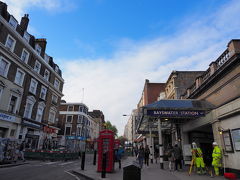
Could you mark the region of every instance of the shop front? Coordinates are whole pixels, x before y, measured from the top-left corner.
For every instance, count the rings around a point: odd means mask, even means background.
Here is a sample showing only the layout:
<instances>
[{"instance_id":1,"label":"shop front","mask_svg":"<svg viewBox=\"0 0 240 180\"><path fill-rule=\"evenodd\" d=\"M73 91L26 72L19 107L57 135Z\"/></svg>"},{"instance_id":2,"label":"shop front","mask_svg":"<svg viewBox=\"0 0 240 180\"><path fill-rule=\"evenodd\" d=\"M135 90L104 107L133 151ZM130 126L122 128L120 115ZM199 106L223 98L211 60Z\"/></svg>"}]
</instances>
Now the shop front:
<instances>
[{"instance_id":1,"label":"shop front","mask_svg":"<svg viewBox=\"0 0 240 180\"><path fill-rule=\"evenodd\" d=\"M144 134L150 136L152 138L153 134L158 134L158 143L160 158L161 167L163 168L163 163L164 153L167 149L170 144L173 145L178 144L182 148L184 153L188 147L189 151L190 134L192 138L199 138L197 133L193 132L188 134L184 136L183 133L183 128L184 124L188 122L192 122L195 120L206 116L210 110L215 107L209 103L205 101L197 100L160 100L160 101L144 106L142 110L143 114L138 127L138 133ZM188 151L188 155L192 156L191 155Z\"/></svg>"}]
</instances>

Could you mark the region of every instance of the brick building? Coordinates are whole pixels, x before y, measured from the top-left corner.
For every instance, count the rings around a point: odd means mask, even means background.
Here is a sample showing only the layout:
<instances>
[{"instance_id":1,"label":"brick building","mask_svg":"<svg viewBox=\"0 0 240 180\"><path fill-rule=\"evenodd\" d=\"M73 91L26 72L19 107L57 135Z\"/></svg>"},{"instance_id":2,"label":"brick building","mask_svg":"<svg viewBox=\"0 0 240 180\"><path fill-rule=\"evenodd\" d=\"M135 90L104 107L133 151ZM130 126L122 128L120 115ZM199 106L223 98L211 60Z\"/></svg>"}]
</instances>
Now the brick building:
<instances>
[{"instance_id":1,"label":"brick building","mask_svg":"<svg viewBox=\"0 0 240 180\"><path fill-rule=\"evenodd\" d=\"M239 164L240 158L240 90L240 39L234 39L229 42L226 49L215 61L211 62L208 69L200 76L198 77L182 96L182 98L204 100L209 102L216 107L204 117L189 121L183 124L182 133L183 144L187 145L194 141L202 148L205 156L211 156L212 142L216 141L220 146L223 151L224 156L225 167L234 172L238 172L240 176L240 168ZM208 152L209 148L211 152Z\"/></svg>"},{"instance_id":2,"label":"brick building","mask_svg":"<svg viewBox=\"0 0 240 180\"><path fill-rule=\"evenodd\" d=\"M13 16L8 13L6 4L0 1L0 103L0 135L1 137L21 139L27 141L27 147L35 149L38 148L47 148L57 134L58 128L56 127L58 118L58 109L61 97L63 96L62 92L64 80L63 79L58 65L54 63L53 58L46 54L46 39L37 39L27 31L29 20L27 13L22 18L20 24L18 22Z\"/></svg>"},{"instance_id":3,"label":"brick building","mask_svg":"<svg viewBox=\"0 0 240 180\"><path fill-rule=\"evenodd\" d=\"M98 137L99 133L99 123L98 123L89 115L88 108L85 104L81 103L67 103L63 100L60 105L60 114L59 118L58 127L61 129L58 135L58 137L62 139L62 144L60 145L66 146L67 149L77 151L86 149L85 148L86 142L90 142L87 144L89 144L94 141Z\"/></svg>"}]
</instances>

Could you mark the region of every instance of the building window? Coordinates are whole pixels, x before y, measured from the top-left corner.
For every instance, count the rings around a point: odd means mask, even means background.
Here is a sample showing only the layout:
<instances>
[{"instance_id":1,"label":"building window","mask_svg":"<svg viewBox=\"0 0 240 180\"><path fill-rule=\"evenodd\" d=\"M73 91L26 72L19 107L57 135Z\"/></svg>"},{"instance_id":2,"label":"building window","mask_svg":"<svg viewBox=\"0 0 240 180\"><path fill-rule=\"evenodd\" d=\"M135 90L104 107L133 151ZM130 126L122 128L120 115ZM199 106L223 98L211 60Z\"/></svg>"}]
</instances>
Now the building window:
<instances>
[{"instance_id":1,"label":"building window","mask_svg":"<svg viewBox=\"0 0 240 180\"><path fill-rule=\"evenodd\" d=\"M27 97L26 106L25 104L24 118L26 118L31 119L32 111L34 104L36 101L34 98L35 97L29 96L31 97Z\"/></svg>"},{"instance_id":2,"label":"building window","mask_svg":"<svg viewBox=\"0 0 240 180\"><path fill-rule=\"evenodd\" d=\"M56 64L55 68L55 72L58 72L59 70L59 68Z\"/></svg>"},{"instance_id":3,"label":"building window","mask_svg":"<svg viewBox=\"0 0 240 180\"><path fill-rule=\"evenodd\" d=\"M2 57L0 57L0 75L6 77L7 77L7 74L9 69L10 63Z\"/></svg>"},{"instance_id":4,"label":"building window","mask_svg":"<svg viewBox=\"0 0 240 180\"><path fill-rule=\"evenodd\" d=\"M81 134L81 127L77 127L77 136L80 136Z\"/></svg>"},{"instance_id":5,"label":"building window","mask_svg":"<svg viewBox=\"0 0 240 180\"><path fill-rule=\"evenodd\" d=\"M36 117L36 121L41 122L42 120L43 113L44 109L44 105L43 107L40 103L38 106Z\"/></svg>"},{"instance_id":6,"label":"building window","mask_svg":"<svg viewBox=\"0 0 240 180\"><path fill-rule=\"evenodd\" d=\"M13 95L12 95L10 99L8 110L8 112L12 113L16 113L17 104L18 98L19 97L17 97Z\"/></svg>"},{"instance_id":7,"label":"building window","mask_svg":"<svg viewBox=\"0 0 240 180\"><path fill-rule=\"evenodd\" d=\"M41 63L40 62L36 60L35 63L34 68L34 72L35 70L38 74L40 71L41 67Z\"/></svg>"},{"instance_id":8,"label":"building window","mask_svg":"<svg viewBox=\"0 0 240 180\"><path fill-rule=\"evenodd\" d=\"M54 83L54 87L59 90L60 82L58 79L55 79Z\"/></svg>"},{"instance_id":9,"label":"building window","mask_svg":"<svg viewBox=\"0 0 240 180\"><path fill-rule=\"evenodd\" d=\"M41 53L42 48L41 48L39 44L36 44L35 49L38 55L42 54Z\"/></svg>"},{"instance_id":10,"label":"building window","mask_svg":"<svg viewBox=\"0 0 240 180\"><path fill-rule=\"evenodd\" d=\"M46 54L44 54L44 60L48 63L49 63L49 59L50 57Z\"/></svg>"},{"instance_id":11,"label":"building window","mask_svg":"<svg viewBox=\"0 0 240 180\"><path fill-rule=\"evenodd\" d=\"M44 75L44 79L48 81L49 81L50 72L46 69L45 70Z\"/></svg>"},{"instance_id":12,"label":"building window","mask_svg":"<svg viewBox=\"0 0 240 180\"><path fill-rule=\"evenodd\" d=\"M83 107L81 105L79 108L80 113L81 112L83 112Z\"/></svg>"},{"instance_id":13,"label":"building window","mask_svg":"<svg viewBox=\"0 0 240 180\"><path fill-rule=\"evenodd\" d=\"M10 134L10 135L12 138L15 134L15 129L11 129Z\"/></svg>"},{"instance_id":14,"label":"building window","mask_svg":"<svg viewBox=\"0 0 240 180\"><path fill-rule=\"evenodd\" d=\"M52 103L56 105L58 101L58 97L56 95L52 95Z\"/></svg>"},{"instance_id":15,"label":"building window","mask_svg":"<svg viewBox=\"0 0 240 180\"><path fill-rule=\"evenodd\" d=\"M40 98L44 100L46 99L47 89L46 87L42 86L41 89Z\"/></svg>"},{"instance_id":16,"label":"building window","mask_svg":"<svg viewBox=\"0 0 240 180\"><path fill-rule=\"evenodd\" d=\"M18 69L17 70L15 78L15 81L14 81L17 85L22 86L24 79L25 74L22 70Z\"/></svg>"},{"instance_id":17,"label":"building window","mask_svg":"<svg viewBox=\"0 0 240 180\"><path fill-rule=\"evenodd\" d=\"M65 135L71 135L71 127L66 127L65 130Z\"/></svg>"},{"instance_id":18,"label":"building window","mask_svg":"<svg viewBox=\"0 0 240 180\"><path fill-rule=\"evenodd\" d=\"M25 49L23 49L21 57L21 60L26 63L28 62L29 54L27 50Z\"/></svg>"},{"instance_id":19,"label":"building window","mask_svg":"<svg viewBox=\"0 0 240 180\"><path fill-rule=\"evenodd\" d=\"M69 105L68 108L67 112L68 111L74 111L74 106L73 105Z\"/></svg>"},{"instance_id":20,"label":"building window","mask_svg":"<svg viewBox=\"0 0 240 180\"><path fill-rule=\"evenodd\" d=\"M30 34L26 31L25 30L23 38L28 42L30 41Z\"/></svg>"},{"instance_id":21,"label":"building window","mask_svg":"<svg viewBox=\"0 0 240 180\"><path fill-rule=\"evenodd\" d=\"M31 79L31 81L30 85L29 90L31 93L36 94L37 85L38 83L35 79Z\"/></svg>"},{"instance_id":22,"label":"building window","mask_svg":"<svg viewBox=\"0 0 240 180\"><path fill-rule=\"evenodd\" d=\"M77 123L80 123L81 124L83 120L83 116L82 115L78 115L78 119Z\"/></svg>"},{"instance_id":23,"label":"building window","mask_svg":"<svg viewBox=\"0 0 240 180\"><path fill-rule=\"evenodd\" d=\"M11 26L12 27L15 29L17 28L18 23L16 19L11 15L9 21L9 23Z\"/></svg>"},{"instance_id":24,"label":"building window","mask_svg":"<svg viewBox=\"0 0 240 180\"><path fill-rule=\"evenodd\" d=\"M11 52L13 52L15 45L16 41L12 36L8 35L5 45L8 49L10 49Z\"/></svg>"},{"instance_id":25,"label":"building window","mask_svg":"<svg viewBox=\"0 0 240 180\"><path fill-rule=\"evenodd\" d=\"M66 118L66 123L72 123L73 116L71 115L67 115Z\"/></svg>"},{"instance_id":26,"label":"building window","mask_svg":"<svg viewBox=\"0 0 240 180\"><path fill-rule=\"evenodd\" d=\"M52 107L50 110L48 120L48 122L53 123L55 123L56 113L57 112L56 108Z\"/></svg>"}]
</instances>

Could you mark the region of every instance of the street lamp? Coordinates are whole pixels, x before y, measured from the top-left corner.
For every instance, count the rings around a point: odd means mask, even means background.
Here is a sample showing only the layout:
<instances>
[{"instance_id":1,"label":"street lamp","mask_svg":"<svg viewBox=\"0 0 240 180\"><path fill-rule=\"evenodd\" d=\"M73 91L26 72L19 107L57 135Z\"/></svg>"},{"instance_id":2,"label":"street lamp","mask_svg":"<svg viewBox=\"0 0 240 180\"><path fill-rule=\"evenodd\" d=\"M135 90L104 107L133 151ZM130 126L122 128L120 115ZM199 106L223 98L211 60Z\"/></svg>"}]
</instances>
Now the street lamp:
<instances>
[{"instance_id":1,"label":"street lamp","mask_svg":"<svg viewBox=\"0 0 240 180\"><path fill-rule=\"evenodd\" d=\"M134 132L133 134L133 117L137 117L132 115L123 114L123 116L130 116L132 119L131 134L132 132L132 146L131 144L132 148L132 151L131 149L132 155L133 156L134 156L133 147L133 138L134 140L133 136Z\"/></svg>"}]
</instances>

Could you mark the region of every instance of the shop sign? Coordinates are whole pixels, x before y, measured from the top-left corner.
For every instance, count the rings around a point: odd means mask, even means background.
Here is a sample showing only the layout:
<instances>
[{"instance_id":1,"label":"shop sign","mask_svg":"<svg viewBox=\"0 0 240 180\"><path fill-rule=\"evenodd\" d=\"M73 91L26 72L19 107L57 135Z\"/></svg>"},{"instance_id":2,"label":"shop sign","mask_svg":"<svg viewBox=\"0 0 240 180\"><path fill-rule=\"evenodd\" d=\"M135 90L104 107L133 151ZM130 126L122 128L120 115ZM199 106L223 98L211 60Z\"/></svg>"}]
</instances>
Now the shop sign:
<instances>
[{"instance_id":1,"label":"shop sign","mask_svg":"<svg viewBox=\"0 0 240 180\"><path fill-rule=\"evenodd\" d=\"M24 120L23 119L23 123L30 126L37 128L40 128L42 126L38 124L37 124Z\"/></svg>"},{"instance_id":2,"label":"shop sign","mask_svg":"<svg viewBox=\"0 0 240 180\"><path fill-rule=\"evenodd\" d=\"M186 110L147 110L147 115L151 116L164 117L200 117L205 116L205 112L203 111Z\"/></svg>"},{"instance_id":3,"label":"shop sign","mask_svg":"<svg viewBox=\"0 0 240 180\"><path fill-rule=\"evenodd\" d=\"M0 119L3 120L11 122L16 122L16 117L14 116L9 115L4 113L0 113Z\"/></svg>"},{"instance_id":4,"label":"shop sign","mask_svg":"<svg viewBox=\"0 0 240 180\"><path fill-rule=\"evenodd\" d=\"M78 136L66 136L66 139L71 140L76 140L74 139L81 140L85 141L86 139L86 137Z\"/></svg>"},{"instance_id":5,"label":"shop sign","mask_svg":"<svg viewBox=\"0 0 240 180\"><path fill-rule=\"evenodd\" d=\"M44 127L43 131L47 133L57 133L54 131L56 130L47 126L44 126Z\"/></svg>"}]
</instances>

